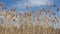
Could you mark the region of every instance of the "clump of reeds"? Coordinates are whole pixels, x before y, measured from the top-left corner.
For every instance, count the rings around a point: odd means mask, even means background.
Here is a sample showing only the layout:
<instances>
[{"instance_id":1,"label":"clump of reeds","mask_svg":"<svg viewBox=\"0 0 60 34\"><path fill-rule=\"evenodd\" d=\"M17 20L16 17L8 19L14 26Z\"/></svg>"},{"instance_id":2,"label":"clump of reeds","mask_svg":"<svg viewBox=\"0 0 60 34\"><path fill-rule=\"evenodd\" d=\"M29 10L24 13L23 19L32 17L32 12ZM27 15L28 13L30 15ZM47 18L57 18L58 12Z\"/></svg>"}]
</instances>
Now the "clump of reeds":
<instances>
[{"instance_id":1,"label":"clump of reeds","mask_svg":"<svg viewBox=\"0 0 60 34\"><path fill-rule=\"evenodd\" d=\"M37 12L35 12L33 11L33 12L29 12L27 11L27 12L22 12L22 13L19 13L20 15L18 15L18 12L16 8L13 10L17 12L11 12L11 11L6 12L3 14L3 12L0 13L0 16L2 16L6 18L3 24L4 26L2 26L0 27L0 34L60 34L60 29L55 28L57 29L54 28L48 24L48 23L53 21L53 22L56 22L57 23L56 21L58 21L56 16L56 12L52 11L52 13L50 13L50 10L53 7L52 4L50 4L50 9L46 10L46 8L44 8ZM49 19L49 15L51 17L51 15L53 15L53 17L52 18L51 19ZM56 7L56 4L54 4L54 7ZM57 11L59 11L59 8L57 8ZM33 16L33 13L36 16L32 17ZM28 11L28 6L26 7ZM51 21L48 21L51 20ZM1 5L1 3L0 4ZM3 15L2 14L3 14ZM34 19L33 19L34 18ZM53 18L53 19L52 18ZM2 23L2 22L1 22ZM19 28L18 28L19 27Z\"/></svg>"}]
</instances>

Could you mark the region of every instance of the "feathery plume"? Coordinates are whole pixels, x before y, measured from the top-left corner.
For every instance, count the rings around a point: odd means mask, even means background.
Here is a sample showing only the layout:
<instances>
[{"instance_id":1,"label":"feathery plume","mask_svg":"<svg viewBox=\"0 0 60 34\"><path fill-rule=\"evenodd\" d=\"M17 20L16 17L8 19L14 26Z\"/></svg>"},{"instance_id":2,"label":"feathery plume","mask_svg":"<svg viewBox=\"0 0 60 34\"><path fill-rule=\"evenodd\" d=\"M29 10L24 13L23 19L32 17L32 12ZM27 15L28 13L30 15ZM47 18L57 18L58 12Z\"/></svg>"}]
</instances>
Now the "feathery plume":
<instances>
[{"instance_id":1,"label":"feathery plume","mask_svg":"<svg viewBox=\"0 0 60 34\"><path fill-rule=\"evenodd\" d=\"M56 7L56 4L54 2L54 7Z\"/></svg>"},{"instance_id":2,"label":"feathery plume","mask_svg":"<svg viewBox=\"0 0 60 34\"><path fill-rule=\"evenodd\" d=\"M57 11L59 11L59 8L57 8Z\"/></svg>"},{"instance_id":3,"label":"feathery plume","mask_svg":"<svg viewBox=\"0 0 60 34\"><path fill-rule=\"evenodd\" d=\"M50 3L50 8L52 8L52 3Z\"/></svg>"}]
</instances>

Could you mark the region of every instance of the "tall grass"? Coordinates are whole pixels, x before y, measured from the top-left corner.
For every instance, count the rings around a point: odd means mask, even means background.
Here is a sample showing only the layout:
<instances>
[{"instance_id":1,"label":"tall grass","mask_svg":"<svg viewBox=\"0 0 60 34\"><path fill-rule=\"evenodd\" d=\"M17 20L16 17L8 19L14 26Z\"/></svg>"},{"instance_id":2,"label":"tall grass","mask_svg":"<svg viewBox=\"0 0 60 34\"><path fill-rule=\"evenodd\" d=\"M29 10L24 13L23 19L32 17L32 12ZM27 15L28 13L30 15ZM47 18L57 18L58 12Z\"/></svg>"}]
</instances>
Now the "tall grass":
<instances>
[{"instance_id":1,"label":"tall grass","mask_svg":"<svg viewBox=\"0 0 60 34\"><path fill-rule=\"evenodd\" d=\"M12 15L9 14L9 13L7 13L8 15L6 15L6 17L2 15L1 16L2 16L5 18L7 17L7 19L4 19L5 20L0 28L0 34L59 34L60 30L58 29L53 28L52 26L50 26L48 23L50 22L48 17L49 17L48 13L46 14L46 17L45 16L44 17L42 17L43 16L43 14L40 14L40 16L39 15L36 15L34 16L35 17L34 19L32 18L32 14L30 15L30 12L27 12L27 13L21 13L20 17L13 16L12 18L10 18ZM20 24L20 26L17 25ZM10 16L8 16L8 15L10 15ZM39 12L37 13L38 14ZM44 18L45 17L45 19ZM9 19L11 19L9 20ZM17 24L17 23L19 23ZM11 13L11 12L10 12ZM12 13L13 13L13 12ZM8 16L8 17L7 16ZM8 18L9 17L9 18ZM42 17L42 18L41 17ZM19 19L18 19L19 18ZM33 20L32 19L33 19ZM53 19L52 19L53 20ZM2 23L2 22L1 22ZM18 28L19 27L19 28Z\"/></svg>"},{"instance_id":2,"label":"tall grass","mask_svg":"<svg viewBox=\"0 0 60 34\"><path fill-rule=\"evenodd\" d=\"M18 13L16 10L16 12L8 11L7 13L7 11L3 13L4 12L0 12L0 19L1 17L0 22L0 26L1 24L0 29L0 34L60 34L60 29L58 28L54 28L52 24L52 26L48 23L56 23L54 24L59 23L60 23L59 19L58 21L59 18L57 18L56 14L53 10L51 14L50 9L47 11L46 12L45 8L41 9L40 11L36 12L32 11L34 12L30 12L26 11L28 12L24 12ZM56 7L56 4L54 4L54 7ZM57 11L59 11L59 8L57 8ZM3 8L1 9L6 9L2 6ZM0 3L1 6L3 4L1 3ZM52 4L49 6L52 7ZM28 6L27 9L28 11ZM15 11L15 9L13 10ZM18 16L18 14L19 14L19 15Z\"/></svg>"}]
</instances>

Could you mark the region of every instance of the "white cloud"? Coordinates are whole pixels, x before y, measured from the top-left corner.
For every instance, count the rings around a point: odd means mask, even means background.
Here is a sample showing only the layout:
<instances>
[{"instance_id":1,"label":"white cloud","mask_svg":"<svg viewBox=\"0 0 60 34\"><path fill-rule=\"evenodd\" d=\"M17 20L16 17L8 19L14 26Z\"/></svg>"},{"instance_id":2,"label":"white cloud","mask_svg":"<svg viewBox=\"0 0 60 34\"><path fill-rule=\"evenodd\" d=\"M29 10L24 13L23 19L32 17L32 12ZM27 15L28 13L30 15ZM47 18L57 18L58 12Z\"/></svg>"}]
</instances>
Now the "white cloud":
<instances>
[{"instance_id":1,"label":"white cloud","mask_svg":"<svg viewBox=\"0 0 60 34\"><path fill-rule=\"evenodd\" d=\"M29 4L30 3L33 5L46 5L50 3L49 0L29 0Z\"/></svg>"},{"instance_id":2,"label":"white cloud","mask_svg":"<svg viewBox=\"0 0 60 34\"><path fill-rule=\"evenodd\" d=\"M18 2L17 5L18 6L28 6L26 5L31 6L36 6L45 5L49 5L51 1L52 0L23 0L23 2L22 3Z\"/></svg>"}]
</instances>

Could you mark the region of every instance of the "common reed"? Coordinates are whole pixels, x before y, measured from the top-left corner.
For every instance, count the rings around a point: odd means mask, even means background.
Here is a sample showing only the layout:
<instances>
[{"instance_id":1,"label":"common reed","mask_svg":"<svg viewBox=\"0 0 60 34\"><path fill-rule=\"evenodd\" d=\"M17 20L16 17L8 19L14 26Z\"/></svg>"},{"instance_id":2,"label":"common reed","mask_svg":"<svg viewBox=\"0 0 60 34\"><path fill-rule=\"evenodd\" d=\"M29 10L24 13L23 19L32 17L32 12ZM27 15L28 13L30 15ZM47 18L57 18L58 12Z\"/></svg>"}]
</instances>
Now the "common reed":
<instances>
[{"instance_id":1,"label":"common reed","mask_svg":"<svg viewBox=\"0 0 60 34\"><path fill-rule=\"evenodd\" d=\"M60 29L59 28L56 28L56 29L53 27L53 25L52 26L49 23L60 23L59 20L57 19L58 16L56 16L56 12L52 10L52 14L50 10L53 7L52 4L50 6L51 7L50 9L46 10L46 8L44 8L37 12L33 10L33 12L26 11L26 12L20 12L20 13L18 13L17 9L16 8L14 9L15 12L12 12L12 11L7 11L3 14L3 12L0 12L0 17L3 16L3 18L0 19L1 20L1 22L0 22L1 24L0 24L1 26L0 26L0 34L60 34ZM54 7L56 7L56 4L54 4ZM57 8L57 11L59 11L59 8ZM27 8L27 10L28 10L28 6L26 8ZM32 15L34 14L35 16ZM4 22L2 23L3 20ZM0 4L1 5L1 3ZM20 14L18 15L18 14ZM53 15L51 16L51 15ZM3 6L2 6L3 7ZM32 16L33 16L33 17ZM50 18L51 17L51 18ZM58 22L57 21L58 21Z\"/></svg>"}]
</instances>

